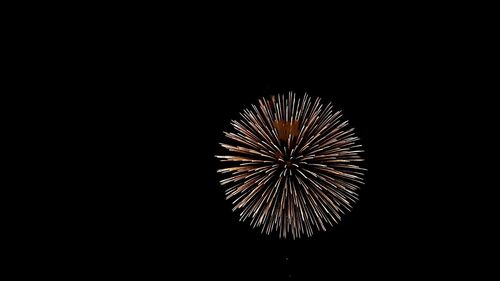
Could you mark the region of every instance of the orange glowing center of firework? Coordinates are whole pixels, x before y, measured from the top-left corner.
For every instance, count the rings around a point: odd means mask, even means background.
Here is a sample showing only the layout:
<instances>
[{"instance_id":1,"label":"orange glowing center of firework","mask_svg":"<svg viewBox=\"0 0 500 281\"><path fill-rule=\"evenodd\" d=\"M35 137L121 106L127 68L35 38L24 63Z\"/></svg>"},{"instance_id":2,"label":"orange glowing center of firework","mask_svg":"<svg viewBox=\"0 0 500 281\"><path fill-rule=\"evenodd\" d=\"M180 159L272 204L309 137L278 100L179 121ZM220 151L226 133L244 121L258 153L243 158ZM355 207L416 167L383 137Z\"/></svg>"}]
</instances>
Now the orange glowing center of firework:
<instances>
[{"instance_id":1,"label":"orange glowing center of firework","mask_svg":"<svg viewBox=\"0 0 500 281\"><path fill-rule=\"evenodd\" d=\"M278 136L281 141L287 141L290 136L293 137L297 137L299 133L299 123L297 120L289 121L279 120L275 120L274 122L274 126L277 130L278 132Z\"/></svg>"}]
</instances>

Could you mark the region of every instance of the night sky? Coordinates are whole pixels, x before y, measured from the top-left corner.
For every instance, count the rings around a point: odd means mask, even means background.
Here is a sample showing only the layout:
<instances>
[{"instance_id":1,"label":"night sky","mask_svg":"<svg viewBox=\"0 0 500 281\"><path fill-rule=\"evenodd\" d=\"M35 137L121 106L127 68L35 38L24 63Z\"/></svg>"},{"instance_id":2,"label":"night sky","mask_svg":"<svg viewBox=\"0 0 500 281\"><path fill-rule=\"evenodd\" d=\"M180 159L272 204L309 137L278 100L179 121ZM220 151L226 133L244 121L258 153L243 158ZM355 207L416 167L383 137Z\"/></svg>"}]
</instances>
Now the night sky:
<instances>
[{"instance_id":1,"label":"night sky","mask_svg":"<svg viewBox=\"0 0 500 281\"><path fill-rule=\"evenodd\" d=\"M458 250L448 238L460 221L450 210L460 204L449 196L456 187L448 182L445 170L451 163L447 134L455 124L456 109L450 108L450 99L440 95L448 84L457 82L456 78L442 75L438 67L429 67L426 54L382 53L347 47L350 52L345 55L302 55L299 59L293 52L285 53L276 50L265 57L250 54L229 55L218 52L193 53L171 64L164 58L151 57L148 67L127 67L123 74L113 78L120 89L106 103L111 110L105 132L113 137L108 145L114 156L111 170L116 180L108 183L106 189L101 195L108 204L98 221L104 237L101 241L115 269L121 272L152 273L167 277L178 273L199 278L223 277L286 280L326 277L339 280L361 276L380 277L396 277L403 280L410 276L427 277L431 271L447 272L449 268L441 263L442 259L453 259ZM361 187L359 201L340 223L324 232L316 232L312 237L293 240L264 235L238 219L218 182L223 177L215 172L221 166L214 156L222 151L217 143L224 141L223 130L230 130L229 121L238 117L239 112L263 96L267 97L288 91L322 97L325 102L332 101L355 129L365 150L366 184ZM163 63L152 63L157 58Z\"/></svg>"}]
</instances>

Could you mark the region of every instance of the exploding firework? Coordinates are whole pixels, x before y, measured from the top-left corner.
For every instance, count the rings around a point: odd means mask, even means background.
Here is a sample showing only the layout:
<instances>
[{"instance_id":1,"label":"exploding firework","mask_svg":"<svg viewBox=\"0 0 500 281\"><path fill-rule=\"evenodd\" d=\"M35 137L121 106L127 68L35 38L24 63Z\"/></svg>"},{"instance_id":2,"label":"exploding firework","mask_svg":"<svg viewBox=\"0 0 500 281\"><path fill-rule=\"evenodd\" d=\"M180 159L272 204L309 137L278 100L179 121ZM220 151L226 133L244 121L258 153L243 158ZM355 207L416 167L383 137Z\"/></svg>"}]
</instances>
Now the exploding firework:
<instances>
[{"instance_id":1,"label":"exploding firework","mask_svg":"<svg viewBox=\"0 0 500 281\"><path fill-rule=\"evenodd\" d=\"M260 228L262 233L269 234L277 230L281 239L291 233L294 240L304 234L310 236L317 230L325 231L327 224L331 226L340 221L342 215L351 210L352 206L358 199L357 191L363 182L363 169L356 164L363 160L359 154L362 150L353 129L348 127L348 121L343 121L341 111L335 111L331 103L324 106L319 97L313 101L307 94L297 99L295 93L289 93L287 98L283 95L269 99L260 99L257 104L243 111L239 121L230 121L235 132L223 132L232 144L220 143L232 155L216 156L223 162L227 162L232 165L217 171L228 176L219 182L226 187L225 193L228 200L232 200L234 211L239 211L241 221L249 220L252 227Z\"/></svg>"}]
</instances>

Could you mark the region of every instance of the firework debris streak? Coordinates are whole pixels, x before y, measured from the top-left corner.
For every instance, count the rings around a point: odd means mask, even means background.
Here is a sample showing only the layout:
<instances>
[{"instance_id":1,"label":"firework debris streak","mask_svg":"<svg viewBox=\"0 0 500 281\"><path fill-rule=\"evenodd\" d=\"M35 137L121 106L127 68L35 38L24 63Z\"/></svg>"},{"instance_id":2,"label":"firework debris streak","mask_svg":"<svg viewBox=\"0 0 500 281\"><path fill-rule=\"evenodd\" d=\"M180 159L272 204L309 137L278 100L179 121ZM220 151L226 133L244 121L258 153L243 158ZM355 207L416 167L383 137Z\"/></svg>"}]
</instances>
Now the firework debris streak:
<instances>
[{"instance_id":1,"label":"firework debris streak","mask_svg":"<svg viewBox=\"0 0 500 281\"><path fill-rule=\"evenodd\" d=\"M230 144L220 143L228 151L227 155L216 155L227 167L217 170L226 177L219 182L225 187L226 198L232 201L234 211L239 213L241 221L249 221L251 226L267 234L277 231L280 238L310 236L316 231L326 231L328 225L332 226L340 221L342 217L358 199L357 191L362 183L365 169L357 165L363 160L359 154L363 152L353 128L349 128L348 121L342 119L341 111L336 111L331 103L324 105L320 98L313 99L306 94L301 98L290 92L287 97L282 95L268 99L263 98L250 108L243 111L239 121L231 121L234 132L223 132Z\"/></svg>"}]
</instances>

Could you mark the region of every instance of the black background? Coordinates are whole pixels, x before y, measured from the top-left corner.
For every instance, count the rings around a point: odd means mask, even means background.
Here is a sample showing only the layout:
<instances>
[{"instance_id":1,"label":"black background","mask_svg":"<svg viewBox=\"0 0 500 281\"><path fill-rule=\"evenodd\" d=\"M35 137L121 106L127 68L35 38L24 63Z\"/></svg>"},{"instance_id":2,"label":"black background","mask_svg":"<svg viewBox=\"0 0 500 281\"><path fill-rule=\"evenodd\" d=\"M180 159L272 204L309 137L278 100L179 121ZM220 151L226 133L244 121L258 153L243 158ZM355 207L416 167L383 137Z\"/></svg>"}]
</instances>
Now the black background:
<instances>
[{"instance_id":1,"label":"black background","mask_svg":"<svg viewBox=\"0 0 500 281\"><path fill-rule=\"evenodd\" d=\"M183 12L170 8L157 9L158 15L114 5L111 10L93 6L88 14L83 7L62 13L63 19L39 12L43 20L25 23L27 32L20 32L13 42L20 54L6 53L16 61L16 68L8 69L9 74L28 73L14 87L22 105L8 121L26 118L28 125L19 126L20 145L26 147L29 157L20 154L17 158L37 172L23 171L18 180L34 180L33 193L23 186L21 200L36 197L32 209L19 204L7 214L28 212L28 219L18 219L21 243L5 240L16 248L16 253L35 265L23 265L17 273L76 275L145 279L199 279L222 278L260 280L343 280L355 278L392 278L397 280L460 277L479 280L489 267L496 270L497 239L495 201L496 178L494 150L498 145L489 134L497 131L497 102L487 99L496 95L487 82L494 79L496 65L488 49L494 47L490 18L479 13L456 11L452 4L443 9L427 6L422 14L417 7L382 7L383 13L361 7L349 10L323 9L324 14L304 9L294 14L282 8L268 13L269 21L259 12L243 15L251 9L215 7L225 18L193 4ZM322 97L325 102L332 101L356 130L365 150L366 183L360 191L360 200L339 224L312 237L293 241L262 235L237 219L225 197L216 170L220 167L214 155L221 152L218 143L224 140L222 133L244 108L264 97L290 91Z\"/></svg>"},{"instance_id":2,"label":"black background","mask_svg":"<svg viewBox=\"0 0 500 281\"><path fill-rule=\"evenodd\" d=\"M352 278L361 276L384 277L428 276L432 273L447 274L454 269L441 261L461 263L460 255L467 246L457 244L451 237L460 232L461 222L468 219L468 212L454 212L463 202L456 200L463 189L449 174L460 174L453 152L456 125L465 126L462 110L463 98L455 94L455 89L466 87L467 82L454 69L458 62L445 50L383 46L366 48L361 45L344 45L339 49L326 49L287 50L286 45L268 49L250 44L242 51L215 48L172 50L165 56L158 50L139 58L109 60L114 73L105 79L112 96L101 101L104 118L100 119L101 148L104 156L101 173L106 179L98 184L105 189L97 189L99 204L92 223L97 226L88 234L94 239L96 265L121 274L152 274L168 277L179 273L186 277L208 278L213 277L276 279ZM218 181L222 178L215 172L220 166L214 156L221 152L218 143L224 140L222 131L230 129L229 121L238 117L239 112L261 98L289 91L323 97L323 101L332 101L356 129L365 150L366 183L360 191L360 200L340 224L312 237L293 241L260 234L233 214Z\"/></svg>"}]
</instances>

